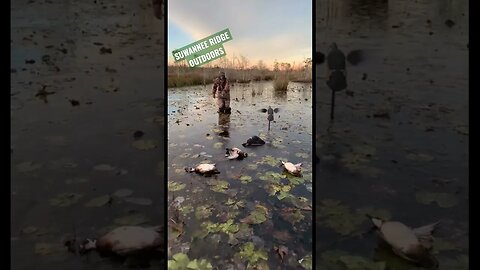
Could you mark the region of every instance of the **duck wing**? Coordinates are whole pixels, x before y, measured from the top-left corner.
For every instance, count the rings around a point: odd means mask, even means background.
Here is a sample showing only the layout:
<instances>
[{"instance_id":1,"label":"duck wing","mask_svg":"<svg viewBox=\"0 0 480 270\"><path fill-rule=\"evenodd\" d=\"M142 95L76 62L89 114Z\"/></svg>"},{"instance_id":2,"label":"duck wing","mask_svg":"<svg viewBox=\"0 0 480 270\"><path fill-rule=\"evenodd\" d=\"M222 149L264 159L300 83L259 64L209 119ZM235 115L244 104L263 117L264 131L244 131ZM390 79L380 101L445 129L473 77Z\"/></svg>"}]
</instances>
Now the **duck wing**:
<instances>
[{"instance_id":1,"label":"duck wing","mask_svg":"<svg viewBox=\"0 0 480 270\"><path fill-rule=\"evenodd\" d=\"M267 111L267 109L263 109L265 108L261 109L260 108L259 112L266 113Z\"/></svg>"},{"instance_id":2,"label":"duck wing","mask_svg":"<svg viewBox=\"0 0 480 270\"><path fill-rule=\"evenodd\" d=\"M432 235L432 234L439 222L423 226L413 229L413 231L418 238L419 241L422 246L428 250L432 248L434 239Z\"/></svg>"},{"instance_id":3,"label":"duck wing","mask_svg":"<svg viewBox=\"0 0 480 270\"><path fill-rule=\"evenodd\" d=\"M231 160L236 159L239 157L239 153L236 151L232 151L229 156L226 157Z\"/></svg>"},{"instance_id":4,"label":"duck wing","mask_svg":"<svg viewBox=\"0 0 480 270\"><path fill-rule=\"evenodd\" d=\"M423 236L428 236L432 235L433 231L435 230L437 226L440 222L436 222L431 224L423 226L413 229L413 231L418 237Z\"/></svg>"},{"instance_id":5,"label":"duck wing","mask_svg":"<svg viewBox=\"0 0 480 270\"><path fill-rule=\"evenodd\" d=\"M281 110L279 108L275 108L274 111L276 113L277 113Z\"/></svg>"}]
</instances>

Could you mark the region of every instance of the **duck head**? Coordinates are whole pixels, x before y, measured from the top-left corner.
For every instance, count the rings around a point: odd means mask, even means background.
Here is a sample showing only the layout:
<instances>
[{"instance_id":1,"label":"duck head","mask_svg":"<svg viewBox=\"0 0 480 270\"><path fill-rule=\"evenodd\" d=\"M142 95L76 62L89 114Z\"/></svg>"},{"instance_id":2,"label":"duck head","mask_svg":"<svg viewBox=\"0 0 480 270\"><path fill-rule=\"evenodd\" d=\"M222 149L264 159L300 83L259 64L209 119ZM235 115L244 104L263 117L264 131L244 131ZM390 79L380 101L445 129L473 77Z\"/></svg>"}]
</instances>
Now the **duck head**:
<instances>
[{"instance_id":1,"label":"duck head","mask_svg":"<svg viewBox=\"0 0 480 270\"><path fill-rule=\"evenodd\" d=\"M79 250L80 254L85 254L92 250L96 249L97 248L96 244L97 240L95 239L88 239L88 238L83 241L82 242L79 246Z\"/></svg>"},{"instance_id":2,"label":"duck head","mask_svg":"<svg viewBox=\"0 0 480 270\"><path fill-rule=\"evenodd\" d=\"M380 229L383 225L385 221L379 218L375 217L372 216L367 214L367 218L369 218L375 227L376 229Z\"/></svg>"}]
</instances>

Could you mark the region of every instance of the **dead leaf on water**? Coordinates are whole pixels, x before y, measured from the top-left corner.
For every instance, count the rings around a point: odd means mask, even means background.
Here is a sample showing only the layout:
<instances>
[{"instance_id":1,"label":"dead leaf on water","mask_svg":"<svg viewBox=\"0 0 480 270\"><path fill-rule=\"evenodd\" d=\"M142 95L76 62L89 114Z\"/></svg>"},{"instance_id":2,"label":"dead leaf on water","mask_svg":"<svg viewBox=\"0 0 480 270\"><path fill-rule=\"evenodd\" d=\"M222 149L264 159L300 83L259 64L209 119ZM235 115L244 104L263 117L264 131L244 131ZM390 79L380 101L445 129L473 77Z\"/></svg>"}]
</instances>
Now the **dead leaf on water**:
<instances>
[{"instance_id":1,"label":"dead leaf on water","mask_svg":"<svg viewBox=\"0 0 480 270\"><path fill-rule=\"evenodd\" d=\"M78 202L83 196L83 195L75 193L62 193L51 199L50 200L50 205L54 206L63 207L68 207Z\"/></svg>"},{"instance_id":2,"label":"dead leaf on water","mask_svg":"<svg viewBox=\"0 0 480 270\"><path fill-rule=\"evenodd\" d=\"M24 162L19 164L18 163L16 167L18 171L26 173L27 172L31 172L41 168L42 166L42 164L29 161L26 161L28 162Z\"/></svg>"},{"instance_id":3,"label":"dead leaf on water","mask_svg":"<svg viewBox=\"0 0 480 270\"><path fill-rule=\"evenodd\" d=\"M132 190L128 189L120 189L116 191L113 194L113 196L120 197L126 197L130 196L133 192Z\"/></svg>"},{"instance_id":4,"label":"dead leaf on water","mask_svg":"<svg viewBox=\"0 0 480 270\"><path fill-rule=\"evenodd\" d=\"M454 195L446 193L442 193L422 192L417 192L416 195L416 200L420 203L425 204L427 205L432 203L436 203L439 207L446 208L454 207L458 202L457 198Z\"/></svg>"},{"instance_id":5,"label":"dead leaf on water","mask_svg":"<svg viewBox=\"0 0 480 270\"><path fill-rule=\"evenodd\" d=\"M137 140L132 143L132 146L140 150L150 150L156 148L158 143L156 140L147 140L139 139L141 140Z\"/></svg>"},{"instance_id":6,"label":"dead leaf on water","mask_svg":"<svg viewBox=\"0 0 480 270\"><path fill-rule=\"evenodd\" d=\"M102 195L104 196L97 197L92 199L86 203L85 204L86 207L101 207L107 204L111 201L111 199L110 195Z\"/></svg>"},{"instance_id":7,"label":"dead leaf on water","mask_svg":"<svg viewBox=\"0 0 480 270\"><path fill-rule=\"evenodd\" d=\"M153 203L151 199L138 197L131 197L123 199L127 202L139 205L146 206L151 205Z\"/></svg>"},{"instance_id":8,"label":"dead leaf on water","mask_svg":"<svg viewBox=\"0 0 480 270\"><path fill-rule=\"evenodd\" d=\"M116 169L116 168L110 165L106 164L100 164L95 166L94 165L94 170L99 171L112 171Z\"/></svg>"}]
</instances>

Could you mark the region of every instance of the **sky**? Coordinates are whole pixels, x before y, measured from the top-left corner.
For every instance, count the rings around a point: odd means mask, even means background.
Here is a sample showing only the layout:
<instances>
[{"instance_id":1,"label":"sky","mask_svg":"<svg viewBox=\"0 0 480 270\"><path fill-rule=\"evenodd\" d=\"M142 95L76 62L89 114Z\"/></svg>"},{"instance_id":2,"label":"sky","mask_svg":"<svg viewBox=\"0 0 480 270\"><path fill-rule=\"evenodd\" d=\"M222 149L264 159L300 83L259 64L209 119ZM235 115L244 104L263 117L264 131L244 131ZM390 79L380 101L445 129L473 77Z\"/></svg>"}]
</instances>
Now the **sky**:
<instances>
[{"instance_id":1,"label":"sky","mask_svg":"<svg viewBox=\"0 0 480 270\"><path fill-rule=\"evenodd\" d=\"M224 44L228 57L234 54L237 56L242 55L248 58L251 64L256 64L260 59L271 67L274 61L295 63L299 63L312 55L312 0L223 0L177 0L168 2L168 40L169 62L173 62L172 51L227 28L230 29L233 39Z\"/></svg>"}]
</instances>

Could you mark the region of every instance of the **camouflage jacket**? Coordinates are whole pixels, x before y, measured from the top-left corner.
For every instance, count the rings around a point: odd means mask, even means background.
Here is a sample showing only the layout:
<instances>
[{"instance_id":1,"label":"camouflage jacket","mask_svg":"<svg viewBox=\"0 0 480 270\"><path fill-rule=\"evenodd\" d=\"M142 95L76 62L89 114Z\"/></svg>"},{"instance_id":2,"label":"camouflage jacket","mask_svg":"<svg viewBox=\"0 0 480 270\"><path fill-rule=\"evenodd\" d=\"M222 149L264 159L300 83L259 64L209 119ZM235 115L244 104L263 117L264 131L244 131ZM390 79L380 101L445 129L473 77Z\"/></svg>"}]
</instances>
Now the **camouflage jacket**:
<instances>
[{"instance_id":1,"label":"camouflage jacket","mask_svg":"<svg viewBox=\"0 0 480 270\"><path fill-rule=\"evenodd\" d=\"M214 81L214 82L212 90L212 94L217 98L226 99L230 99L230 88L228 80L223 81L223 84L222 81L218 78L217 77Z\"/></svg>"}]
</instances>

